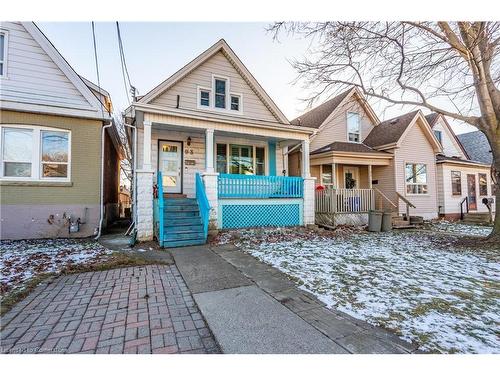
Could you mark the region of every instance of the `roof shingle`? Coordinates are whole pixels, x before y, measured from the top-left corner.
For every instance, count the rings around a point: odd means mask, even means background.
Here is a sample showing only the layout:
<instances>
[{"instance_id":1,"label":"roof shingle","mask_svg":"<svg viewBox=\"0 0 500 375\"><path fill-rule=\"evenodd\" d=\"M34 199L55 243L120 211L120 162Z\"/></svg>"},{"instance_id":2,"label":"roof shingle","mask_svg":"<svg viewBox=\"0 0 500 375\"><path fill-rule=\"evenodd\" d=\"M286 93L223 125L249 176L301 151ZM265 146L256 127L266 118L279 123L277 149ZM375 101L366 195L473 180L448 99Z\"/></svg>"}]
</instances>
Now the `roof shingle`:
<instances>
[{"instance_id":1,"label":"roof shingle","mask_svg":"<svg viewBox=\"0 0 500 375\"><path fill-rule=\"evenodd\" d=\"M290 122L293 125L309 127L318 129L326 119L340 104L344 99L354 88L351 88L320 105L313 109L303 114Z\"/></svg>"},{"instance_id":2,"label":"roof shingle","mask_svg":"<svg viewBox=\"0 0 500 375\"><path fill-rule=\"evenodd\" d=\"M492 164L493 159L490 145L485 135L480 131L476 131L457 135L458 138L465 150L471 160L487 164Z\"/></svg>"},{"instance_id":3,"label":"roof shingle","mask_svg":"<svg viewBox=\"0 0 500 375\"><path fill-rule=\"evenodd\" d=\"M396 143L401 137L416 115L419 111L418 110L387 120L374 127L370 133L365 139L364 142L368 147L376 147Z\"/></svg>"}]
</instances>

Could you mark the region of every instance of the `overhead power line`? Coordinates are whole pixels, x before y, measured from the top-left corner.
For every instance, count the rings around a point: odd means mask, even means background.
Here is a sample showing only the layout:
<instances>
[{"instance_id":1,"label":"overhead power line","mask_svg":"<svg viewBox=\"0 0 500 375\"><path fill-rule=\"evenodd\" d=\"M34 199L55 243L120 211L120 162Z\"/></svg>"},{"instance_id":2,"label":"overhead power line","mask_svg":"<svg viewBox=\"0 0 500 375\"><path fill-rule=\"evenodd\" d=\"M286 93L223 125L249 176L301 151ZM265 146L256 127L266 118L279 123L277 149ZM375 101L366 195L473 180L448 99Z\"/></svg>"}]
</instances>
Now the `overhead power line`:
<instances>
[{"instance_id":1,"label":"overhead power line","mask_svg":"<svg viewBox=\"0 0 500 375\"><path fill-rule=\"evenodd\" d=\"M119 49L123 79L126 91L127 91L127 97L130 105L130 101L129 94L131 94L135 98L136 93L136 89L131 83L130 77L127 66L125 56L121 34L119 24L119 22L116 22L117 33ZM126 85L128 81L128 86Z\"/></svg>"},{"instance_id":2,"label":"overhead power line","mask_svg":"<svg viewBox=\"0 0 500 375\"><path fill-rule=\"evenodd\" d=\"M104 107L102 101L102 96L100 80L99 68L98 59L97 48L96 44L95 27L93 20L91 23L92 27L93 44L94 52L95 64L96 68L97 82L98 89L100 97L99 100L101 107L101 109L103 120L105 116L104 113Z\"/></svg>"}]
</instances>

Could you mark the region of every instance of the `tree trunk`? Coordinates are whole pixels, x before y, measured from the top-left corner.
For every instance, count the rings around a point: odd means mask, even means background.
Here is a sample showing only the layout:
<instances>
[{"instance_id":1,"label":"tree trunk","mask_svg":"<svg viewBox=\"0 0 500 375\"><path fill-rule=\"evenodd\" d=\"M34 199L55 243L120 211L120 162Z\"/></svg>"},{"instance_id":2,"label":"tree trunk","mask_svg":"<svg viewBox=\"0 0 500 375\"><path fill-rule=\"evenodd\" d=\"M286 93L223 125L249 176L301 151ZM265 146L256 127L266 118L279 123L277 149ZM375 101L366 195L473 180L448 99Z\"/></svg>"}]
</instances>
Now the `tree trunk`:
<instances>
[{"instance_id":1,"label":"tree trunk","mask_svg":"<svg viewBox=\"0 0 500 375\"><path fill-rule=\"evenodd\" d=\"M493 167L493 171L492 176L495 180L495 217L494 222L493 229L488 239L489 242L498 242L500 245L500 139L497 138L494 142L491 142L491 148L493 159L492 163Z\"/></svg>"}]
</instances>

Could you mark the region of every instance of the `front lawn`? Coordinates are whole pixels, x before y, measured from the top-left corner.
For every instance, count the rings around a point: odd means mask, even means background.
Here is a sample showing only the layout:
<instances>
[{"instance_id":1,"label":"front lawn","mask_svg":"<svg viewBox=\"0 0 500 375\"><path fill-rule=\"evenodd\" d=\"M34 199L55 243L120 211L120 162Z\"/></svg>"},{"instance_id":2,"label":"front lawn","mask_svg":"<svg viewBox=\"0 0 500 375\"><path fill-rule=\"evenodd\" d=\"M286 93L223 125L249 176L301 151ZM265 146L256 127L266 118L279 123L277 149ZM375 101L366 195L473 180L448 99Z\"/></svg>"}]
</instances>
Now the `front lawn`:
<instances>
[{"instance_id":1,"label":"front lawn","mask_svg":"<svg viewBox=\"0 0 500 375\"><path fill-rule=\"evenodd\" d=\"M500 318L500 249L468 249L460 242L463 237L428 231L416 231L381 233L376 234L345 228L332 232L282 228L246 230L221 233L217 243L233 243L241 249L288 274L304 289L314 294L329 307L335 308L362 320L391 329L404 339L418 343L422 350L437 351L447 353L500 353L500 345L498 325Z\"/></svg>"}]
</instances>

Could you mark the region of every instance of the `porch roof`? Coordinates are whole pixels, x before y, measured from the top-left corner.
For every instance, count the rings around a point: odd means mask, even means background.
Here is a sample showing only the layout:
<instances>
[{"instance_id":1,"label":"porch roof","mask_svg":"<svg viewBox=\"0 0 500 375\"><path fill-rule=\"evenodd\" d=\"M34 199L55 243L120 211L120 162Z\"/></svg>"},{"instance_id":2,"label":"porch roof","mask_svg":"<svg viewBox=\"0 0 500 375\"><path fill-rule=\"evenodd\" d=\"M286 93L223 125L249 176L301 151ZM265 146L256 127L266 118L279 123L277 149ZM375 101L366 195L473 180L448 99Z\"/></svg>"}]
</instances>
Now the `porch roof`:
<instances>
[{"instance_id":1,"label":"porch roof","mask_svg":"<svg viewBox=\"0 0 500 375\"><path fill-rule=\"evenodd\" d=\"M380 155L384 155L390 158L392 158L391 154L383 151L379 151L375 150L368 146L362 143L346 142L334 142L309 153L312 155L320 154L333 151L353 153L367 153Z\"/></svg>"}]
</instances>

